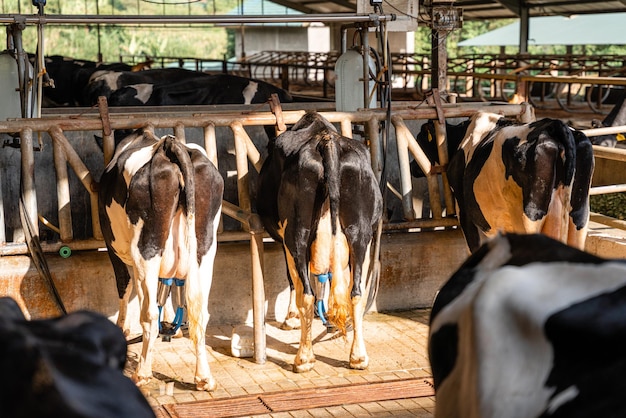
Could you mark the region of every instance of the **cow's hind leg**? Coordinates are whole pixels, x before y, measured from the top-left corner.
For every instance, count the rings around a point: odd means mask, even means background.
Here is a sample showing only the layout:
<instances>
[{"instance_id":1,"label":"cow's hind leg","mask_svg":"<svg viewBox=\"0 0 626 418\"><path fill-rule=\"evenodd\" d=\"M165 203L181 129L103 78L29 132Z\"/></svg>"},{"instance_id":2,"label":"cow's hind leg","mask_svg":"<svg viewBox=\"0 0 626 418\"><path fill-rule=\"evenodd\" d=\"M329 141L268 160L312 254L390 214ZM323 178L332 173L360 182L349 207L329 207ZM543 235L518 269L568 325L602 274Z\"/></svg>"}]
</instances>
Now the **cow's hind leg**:
<instances>
[{"instance_id":1,"label":"cow's hind leg","mask_svg":"<svg viewBox=\"0 0 626 418\"><path fill-rule=\"evenodd\" d=\"M296 302L299 314L301 326L301 335L299 347L294 362L293 371L297 373L307 372L313 369L315 362L315 357L312 346L312 324L314 316L314 306L315 298L311 292L305 294L303 282L299 277L293 257L286 251L287 264L292 278L296 278L293 282L295 288Z\"/></svg>"},{"instance_id":2,"label":"cow's hind leg","mask_svg":"<svg viewBox=\"0 0 626 418\"><path fill-rule=\"evenodd\" d=\"M365 251L357 256L357 264L359 257L363 262L353 268L352 276L353 288L356 280L356 284L360 290L360 294L351 297L352 316L354 329L353 334L353 342L350 355L350 368L354 369L363 370L367 368L369 364L369 359L366 350L363 333L363 320L367 300L366 293L366 277L369 271L370 263L370 242L367 246Z\"/></svg>"},{"instance_id":3,"label":"cow's hind leg","mask_svg":"<svg viewBox=\"0 0 626 418\"><path fill-rule=\"evenodd\" d=\"M160 257L155 257L148 262L145 262L133 271L135 279L135 284L140 306L140 318L143 334L142 350L137 367L132 379L138 386L148 383L152 377L152 352L154 344L158 336L158 321L157 292ZM143 271L145 275L139 274Z\"/></svg>"},{"instance_id":4,"label":"cow's hind leg","mask_svg":"<svg viewBox=\"0 0 626 418\"><path fill-rule=\"evenodd\" d=\"M216 389L217 385L215 380L211 373L208 361L206 345L206 329L209 321L208 302L209 295L212 282L214 260L216 252L216 239L206 255L203 257L200 268L197 270L195 275L191 272L186 284L187 290L187 301L190 339L194 345L196 356L195 382L197 390L204 391L212 391Z\"/></svg>"},{"instance_id":5,"label":"cow's hind leg","mask_svg":"<svg viewBox=\"0 0 626 418\"><path fill-rule=\"evenodd\" d=\"M123 296L123 297L119 299L119 311L117 319L116 324L122 331L124 336L127 337L130 335L130 329L127 322L128 304L129 304L130 296L132 292L133 286L131 285L132 280L127 287Z\"/></svg>"},{"instance_id":6,"label":"cow's hind leg","mask_svg":"<svg viewBox=\"0 0 626 418\"><path fill-rule=\"evenodd\" d=\"M290 294L290 298L288 307L287 314L284 321L279 328L286 330L299 329L301 325L296 301L296 292L294 287L293 282L289 276Z\"/></svg>"}]
</instances>

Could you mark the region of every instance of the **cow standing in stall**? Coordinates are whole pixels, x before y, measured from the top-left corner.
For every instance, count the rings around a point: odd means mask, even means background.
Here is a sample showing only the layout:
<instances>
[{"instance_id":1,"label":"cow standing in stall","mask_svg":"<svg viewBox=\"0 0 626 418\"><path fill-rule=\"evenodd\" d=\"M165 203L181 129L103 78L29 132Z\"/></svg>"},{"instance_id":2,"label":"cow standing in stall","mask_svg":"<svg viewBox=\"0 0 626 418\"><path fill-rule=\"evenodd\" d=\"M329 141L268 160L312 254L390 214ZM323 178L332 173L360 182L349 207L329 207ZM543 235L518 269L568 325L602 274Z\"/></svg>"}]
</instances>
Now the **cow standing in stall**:
<instances>
[{"instance_id":1,"label":"cow standing in stall","mask_svg":"<svg viewBox=\"0 0 626 418\"><path fill-rule=\"evenodd\" d=\"M345 335L348 322L352 321L354 335L349 364L351 368L366 369L369 362L362 332L365 303L365 279L370 268L370 250L375 228L382 214L382 195L372 170L367 148L357 141L341 136L333 125L316 112L308 112L289 130L277 137L268 147L269 154L260 172L257 205L258 212L272 237L283 244L289 276L295 286L296 302L301 323L301 339L293 368L295 372L306 372L314 367L315 358L312 346L312 325L315 301L324 295L315 295L315 286L310 275L321 276L332 274L328 310L328 319Z\"/></svg>"},{"instance_id":2,"label":"cow standing in stall","mask_svg":"<svg viewBox=\"0 0 626 418\"><path fill-rule=\"evenodd\" d=\"M100 222L110 258L114 269L120 301L119 326L126 330L126 311L129 295L129 270L131 270L141 309L140 318L143 331L143 349L133 379L140 385L149 381L152 376L152 349L159 332L159 313L157 303L157 288L167 285L167 280L174 278L179 286L184 283L190 336L196 351L195 383L198 390L212 390L217 386L209 368L205 343L205 334L209 316L208 305L217 241L216 237L223 194L223 179L202 148L191 144L186 145L169 135L159 139L152 132L139 130L126 137L116 146L114 155L100 179L99 200Z\"/></svg>"},{"instance_id":3,"label":"cow standing in stall","mask_svg":"<svg viewBox=\"0 0 626 418\"><path fill-rule=\"evenodd\" d=\"M607 260L579 250L540 234L521 235L506 234L497 237L483 245L455 272L438 293L431 312L429 338L429 354L436 394L435 418L528 418L619 417L626 416L626 404L623 399L626 388L626 263L622 260Z\"/></svg>"},{"instance_id":4,"label":"cow standing in stall","mask_svg":"<svg viewBox=\"0 0 626 418\"><path fill-rule=\"evenodd\" d=\"M450 149L452 154L447 170L448 178L456 200L460 224L471 253L476 251L482 243L501 232L542 233L580 249L584 249L589 215L589 192L594 166L593 149L590 141L582 132L572 129L559 120L546 118L535 122L523 124L504 118L500 115L481 111L476 113L468 122L454 127L447 127L448 142L453 148L457 143L459 147ZM426 141L423 134L418 137L418 143Z\"/></svg>"}]
</instances>

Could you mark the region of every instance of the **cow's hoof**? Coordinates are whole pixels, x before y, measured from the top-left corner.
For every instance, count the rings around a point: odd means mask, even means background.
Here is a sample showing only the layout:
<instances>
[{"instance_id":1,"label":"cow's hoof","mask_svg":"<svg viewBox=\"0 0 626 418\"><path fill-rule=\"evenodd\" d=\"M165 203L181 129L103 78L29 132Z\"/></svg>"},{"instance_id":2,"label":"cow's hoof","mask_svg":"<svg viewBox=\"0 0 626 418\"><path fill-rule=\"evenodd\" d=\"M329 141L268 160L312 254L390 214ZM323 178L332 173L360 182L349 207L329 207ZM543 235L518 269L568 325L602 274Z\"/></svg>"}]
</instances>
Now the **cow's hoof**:
<instances>
[{"instance_id":1,"label":"cow's hoof","mask_svg":"<svg viewBox=\"0 0 626 418\"><path fill-rule=\"evenodd\" d=\"M291 318L286 318L284 322L281 324L280 329L285 330L289 330L300 329L301 324L299 318L295 317L289 317Z\"/></svg>"},{"instance_id":2,"label":"cow's hoof","mask_svg":"<svg viewBox=\"0 0 626 418\"><path fill-rule=\"evenodd\" d=\"M217 384L214 378L210 377L211 378L204 379L200 379L196 378L196 389L199 391L206 391L210 392L215 390L217 388Z\"/></svg>"},{"instance_id":3,"label":"cow's hoof","mask_svg":"<svg viewBox=\"0 0 626 418\"><path fill-rule=\"evenodd\" d=\"M136 374L133 374L132 379L133 382L139 387L143 386L150 382L151 378L151 376L140 376Z\"/></svg>"},{"instance_id":4,"label":"cow's hoof","mask_svg":"<svg viewBox=\"0 0 626 418\"><path fill-rule=\"evenodd\" d=\"M295 364L293 366L293 372L296 373L302 373L311 371L314 367L315 362L307 362L309 363Z\"/></svg>"},{"instance_id":5,"label":"cow's hoof","mask_svg":"<svg viewBox=\"0 0 626 418\"><path fill-rule=\"evenodd\" d=\"M366 358L355 359L351 359L350 362L350 368L353 369L359 370L363 370L367 369L369 364L369 360L368 357L364 357Z\"/></svg>"}]
</instances>

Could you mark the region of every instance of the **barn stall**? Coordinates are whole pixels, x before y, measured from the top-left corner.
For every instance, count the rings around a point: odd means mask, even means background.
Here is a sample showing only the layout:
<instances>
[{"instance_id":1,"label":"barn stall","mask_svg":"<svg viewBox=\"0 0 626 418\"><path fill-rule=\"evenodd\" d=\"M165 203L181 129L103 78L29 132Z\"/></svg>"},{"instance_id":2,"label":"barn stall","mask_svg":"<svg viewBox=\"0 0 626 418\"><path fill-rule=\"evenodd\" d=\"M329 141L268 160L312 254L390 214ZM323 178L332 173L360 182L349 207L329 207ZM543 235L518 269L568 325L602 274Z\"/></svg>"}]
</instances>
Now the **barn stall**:
<instances>
[{"instance_id":1,"label":"barn stall","mask_svg":"<svg viewBox=\"0 0 626 418\"><path fill-rule=\"evenodd\" d=\"M40 119L10 118L0 126L5 142L20 148L6 147L2 153L3 223L2 292L14 296L31 317L45 317L59 312L45 276L47 269L62 302L68 310L83 308L94 309L112 318L117 314L117 298L114 291L114 281L103 246L93 201L106 156L96 146L94 135L111 139L111 130L151 126L158 133L171 133L205 147L231 186L230 195L225 197L224 227L221 233L212 299L210 306L212 324L251 324L255 326L255 361L264 362L264 321L283 317L288 295L281 249L266 238L253 211L255 170L259 167L267 140L262 127L294 123L310 104L283 104L280 114L262 109L224 107L184 109L158 109L109 110L103 105L97 111L44 112ZM439 107L395 102L390 111L371 109L353 112L337 112L332 106L314 105L331 121L340 127L344 135L369 142L375 170L380 176L386 167L391 222L386 223L381 241L380 285L372 309L382 311L428 307L441 283L457 265L449 260L463 261L467 252L457 226L450 194L445 185L445 173L438 171L428 176L426 187L429 197L415 196L408 166L410 157L420 161L427 172L432 172L413 136L422 120L466 117L487 105L494 111L531 120L534 112L528 105L477 103L443 104ZM615 240L617 249L600 238L590 240L591 250L620 251L621 242ZM393 124L387 150L378 139L381 123ZM41 236L41 250L28 248L29 236ZM46 262L37 262L32 252L45 254ZM421 204L428 210L416 211L415 204ZM249 259L250 263L232 263L240 259Z\"/></svg>"}]
</instances>

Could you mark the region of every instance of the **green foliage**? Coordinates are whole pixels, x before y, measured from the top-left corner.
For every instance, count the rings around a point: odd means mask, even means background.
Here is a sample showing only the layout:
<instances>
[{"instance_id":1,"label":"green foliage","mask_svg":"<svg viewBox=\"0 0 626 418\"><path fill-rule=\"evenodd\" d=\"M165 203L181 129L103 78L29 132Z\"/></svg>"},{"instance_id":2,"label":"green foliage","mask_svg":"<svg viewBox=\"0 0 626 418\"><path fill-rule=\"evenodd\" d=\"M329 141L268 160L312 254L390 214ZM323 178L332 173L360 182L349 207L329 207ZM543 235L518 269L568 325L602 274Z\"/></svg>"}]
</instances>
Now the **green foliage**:
<instances>
[{"instance_id":1,"label":"green foliage","mask_svg":"<svg viewBox=\"0 0 626 418\"><path fill-rule=\"evenodd\" d=\"M591 211L615 218L621 220L626 220L626 193L611 193L613 194L598 195L590 196L590 207Z\"/></svg>"},{"instance_id":2,"label":"green foliage","mask_svg":"<svg viewBox=\"0 0 626 418\"><path fill-rule=\"evenodd\" d=\"M44 29L44 51L46 55L59 55L96 61L100 50L104 62L120 61L120 57L137 56L184 57L195 58L222 59L234 52L234 39L229 39L226 28L209 25L91 25L55 25L47 24ZM174 15L175 16L225 14L237 6L237 0L178 0L179 4L172 4L175 0L84 0L80 1L48 0L44 11L46 15L60 14L67 15ZM37 10L29 0L3 0L0 4L2 14L36 14ZM23 33L24 48L29 52L34 52L37 47L37 29L33 26L28 26Z\"/></svg>"}]
</instances>

